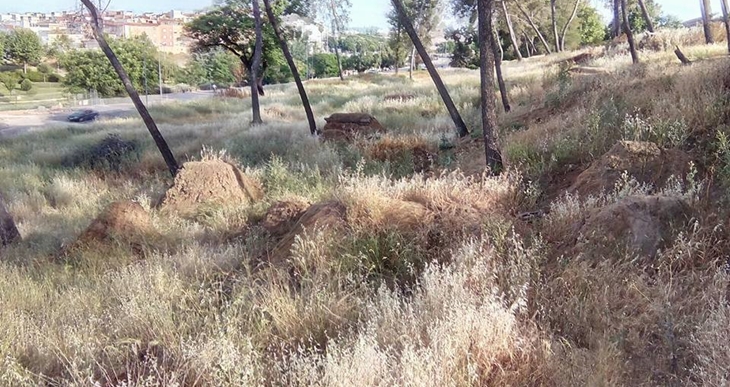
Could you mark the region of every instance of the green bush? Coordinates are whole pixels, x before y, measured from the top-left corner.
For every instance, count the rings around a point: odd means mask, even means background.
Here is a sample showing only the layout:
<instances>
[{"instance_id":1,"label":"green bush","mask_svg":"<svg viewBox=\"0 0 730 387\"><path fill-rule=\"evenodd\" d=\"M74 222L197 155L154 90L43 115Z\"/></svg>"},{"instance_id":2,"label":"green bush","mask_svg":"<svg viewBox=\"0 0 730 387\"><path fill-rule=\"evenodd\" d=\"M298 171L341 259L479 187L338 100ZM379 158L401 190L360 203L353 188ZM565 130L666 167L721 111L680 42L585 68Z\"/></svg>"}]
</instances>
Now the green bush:
<instances>
[{"instance_id":1,"label":"green bush","mask_svg":"<svg viewBox=\"0 0 730 387\"><path fill-rule=\"evenodd\" d=\"M338 67L337 60L335 55L330 53L321 53L315 55L312 57L313 69L315 77L320 78L333 77L338 75Z\"/></svg>"},{"instance_id":2,"label":"green bush","mask_svg":"<svg viewBox=\"0 0 730 387\"><path fill-rule=\"evenodd\" d=\"M44 82L45 76L44 74L38 71L28 71L27 73L23 75L24 80L29 80L32 82Z\"/></svg>"},{"instance_id":3,"label":"green bush","mask_svg":"<svg viewBox=\"0 0 730 387\"><path fill-rule=\"evenodd\" d=\"M20 87L20 89L23 91L27 92L31 90L32 90L33 86L33 81L32 83L29 79L25 79L21 82Z\"/></svg>"},{"instance_id":4,"label":"green bush","mask_svg":"<svg viewBox=\"0 0 730 387\"><path fill-rule=\"evenodd\" d=\"M54 83L58 83L63 81L63 77L60 75L56 73L52 73L48 75L46 81L49 82Z\"/></svg>"},{"instance_id":5,"label":"green bush","mask_svg":"<svg viewBox=\"0 0 730 387\"><path fill-rule=\"evenodd\" d=\"M140 144L135 140L122 139L118 134L109 134L99 142L77 150L66 156L61 164L66 167L78 167L105 171L109 170L119 172L128 167L134 162L139 160L141 149Z\"/></svg>"}]
</instances>

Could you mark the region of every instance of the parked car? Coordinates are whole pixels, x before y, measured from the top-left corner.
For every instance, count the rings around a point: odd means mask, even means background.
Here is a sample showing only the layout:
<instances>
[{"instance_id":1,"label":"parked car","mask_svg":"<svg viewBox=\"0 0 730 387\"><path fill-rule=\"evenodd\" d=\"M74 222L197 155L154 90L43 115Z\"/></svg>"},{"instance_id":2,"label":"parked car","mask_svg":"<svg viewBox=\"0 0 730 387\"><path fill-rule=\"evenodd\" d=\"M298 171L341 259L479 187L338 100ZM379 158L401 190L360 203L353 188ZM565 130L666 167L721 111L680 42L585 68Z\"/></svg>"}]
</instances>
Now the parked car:
<instances>
[{"instance_id":1,"label":"parked car","mask_svg":"<svg viewBox=\"0 0 730 387\"><path fill-rule=\"evenodd\" d=\"M73 122L78 122L91 121L96 120L99 116L99 112L92 110L89 109L77 111L68 116L68 121Z\"/></svg>"}]
</instances>

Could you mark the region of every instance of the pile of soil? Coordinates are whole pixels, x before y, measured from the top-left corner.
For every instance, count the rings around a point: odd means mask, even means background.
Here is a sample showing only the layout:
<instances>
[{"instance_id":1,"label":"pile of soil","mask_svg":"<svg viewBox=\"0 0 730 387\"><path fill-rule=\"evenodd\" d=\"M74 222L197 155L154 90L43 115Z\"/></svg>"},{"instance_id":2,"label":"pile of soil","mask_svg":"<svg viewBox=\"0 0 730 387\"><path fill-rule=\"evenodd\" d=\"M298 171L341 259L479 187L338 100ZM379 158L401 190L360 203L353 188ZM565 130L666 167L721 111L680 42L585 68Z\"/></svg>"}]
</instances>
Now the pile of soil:
<instances>
[{"instance_id":1,"label":"pile of soil","mask_svg":"<svg viewBox=\"0 0 730 387\"><path fill-rule=\"evenodd\" d=\"M69 247L65 249L64 254L81 248L92 246L100 246L115 242L121 242L130 245L134 250L139 250L147 239L158 235L152 224L149 213L138 203L129 201L121 201L113 203L103 211Z\"/></svg>"},{"instance_id":2,"label":"pile of soil","mask_svg":"<svg viewBox=\"0 0 730 387\"><path fill-rule=\"evenodd\" d=\"M160 204L160 208L165 211L172 211L184 216L193 215L201 205L247 206L262 199L264 195L260 184L233 165L221 160L210 160L197 162L188 162L183 165L175 178L173 186L166 193Z\"/></svg>"},{"instance_id":3,"label":"pile of soil","mask_svg":"<svg viewBox=\"0 0 730 387\"><path fill-rule=\"evenodd\" d=\"M7 246L20 240L21 236L11 215L6 208L5 203L2 197L0 197L0 247Z\"/></svg>"},{"instance_id":4,"label":"pile of soil","mask_svg":"<svg viewBox=\"0 0 730 387\"><path fill-rule=\"evenodd\" d=\"M269 255L269 262L276 264L281 264L289 257L291 248L297 236L305 232L312 232L316 230L326 230L335 231L339 229L344 229L347 225L347 209L345 205L338 201L326 201L328 202L317 203L310 206L300 214L295 222L285 223L281 223L277 230L282 236Z\"/></svg>"},{"instance_id":5,"label":"pile of soil","mask_svg":"<svg viewBox=\"0 0 730 387\"><path fill-rule=\"evenodd\" d=\"M291 200L280 201L273 204L267 211L260 225L272 236L277 237L282 237L293 229L296 223L310 206L308 201L301 199L289 199Z\"/></svg>"},{"instance_id":6,"label":"pile of soil","mask_svg":"<svg viewBox=\"0 0 730 387\"><path fill-rule=\"evenodd\" d=\"M356 137L360 136L365 137L373 137L374 135L381 134L386 132L385 128L379 123L377 119L370 115L365 113L337 113L325 118L326 124L321 132L321 137L327 141L351 141Z\"/></svg>"},{"instance_id":7,"label":"pile of soil","mask_svg":"<svg viewBox=\"0 0 730 387\"><path fill-rule=\"evenodd\" d=\"M417 98L418 97L414 94L398 93L394 94L390 94L383 97L383 100L387 102L404 102L413 100Z\"/></svg>"},{"instance_id":8,"label":"pile of soil","mask_svg":"<svg viewBox=\"0 0 730 387\"><path fill-rule=\"evenodd\" d=\"M683 229L692 218L694 213L690 205L681 199L673 197L659 196L630 196L608 206L594 210L586 216L578 234L583 237L576 247L579 252L600 250L601 246L613 250L616 246L623 245L647 257L654 257L658 251L671 243L676 235L676 231Z\"/></svg>"},{"instance_id":9,"label":"pile of soil","mask_svg":"<svg viewBox=\"0 0 730 387\"><path fill-rule=\"evenodd\" d=\"M640 183L647 184L655 188L662 187L673 175L684 180L689 172L691 159L689 155L679 150L673 149L663 149L650 142L621 141L612 147L607 153L592 163L590 167L581 173L568 191L582 196L597 195L612 191L624 172L635 179Z\"/></svg>"}]
</instances>

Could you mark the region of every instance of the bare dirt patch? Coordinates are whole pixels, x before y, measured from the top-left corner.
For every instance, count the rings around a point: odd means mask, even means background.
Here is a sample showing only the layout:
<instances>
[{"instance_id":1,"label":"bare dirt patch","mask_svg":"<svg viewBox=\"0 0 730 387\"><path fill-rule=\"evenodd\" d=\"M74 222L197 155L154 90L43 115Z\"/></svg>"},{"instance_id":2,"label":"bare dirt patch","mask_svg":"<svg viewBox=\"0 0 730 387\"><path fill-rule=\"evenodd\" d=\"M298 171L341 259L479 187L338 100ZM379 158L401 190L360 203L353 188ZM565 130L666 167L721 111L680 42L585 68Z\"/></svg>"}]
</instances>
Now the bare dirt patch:
<instances>
[{"instance_id":1,"label":"bare dirt patch","mask_svg":"<svg viewBox=\"0 0 730 387\"><path fill-rule=\"evenodd\" d=\"M666 247L674 238L676 230L683 229L693 216L693 211L689 204L679 198L662 196L630 196L608 206L597 209L588 214L580 230L581 239L576 246L577 251L589 251L597 249L603 246L613 250L617 246L625 246L647 257L654 257L660 249Z\"/></svg>"},{"instance_id":2,"label":"bare dirt patch","mask_svg":"<svg viewBox=\"0 0 730 387\"><path fill-rule=\"evenodd\" d=\"M160 205L161 210L176 212L183 216L193 215L201 205L242 206L247 206L263 198L263 192L259 183L245 174L235 166L222 160L207 160L209 161L191 162L185 163L177 174L173 185L166 193Z\"/></svg>"},{"instance_id":3,"label":"bare dirt patch","mask_svg":"<svg viewBox=\"0 0 730 387\"><path fill-rule=\"evenodd\" d=\"M656 187L662 187L672 175L684 180L690 169L690 164L692 160L689 155L679 150L673 149L663 149L650 142L621 141L615 145L604 155L592 163L590 167L581 173L568 191L582 196L593 195L598 195L612 190L625 172L640 183L646 184Z\"/></svg>"},{"instance_id":4,"label":"bare dirt patch","mask_svg":"<svg viewBox=\"0 0 730 387\"><path fill-rule=\"evenodd\" d=\"M260 225L271 235L275 237L281 237L291 231L307 209L310 207L310 203L303 199L288 199L290 200L280 201L275 203L268 209Z\"/></svg>"},{"instance_id":5,"label":"bare dirt patch","mask_svg":"<svg viewBox=\"0 0 730 387\"><path fill-rule=\"evenodd\" d=\"M385 128L381 125L375 117L365 113L337 113L325 118L326 124L322 130L321 135L324 140L335 141L351 141L356 137L371 137L377 134L381 134L386 132Z\"/></svg>"}]
</instances>

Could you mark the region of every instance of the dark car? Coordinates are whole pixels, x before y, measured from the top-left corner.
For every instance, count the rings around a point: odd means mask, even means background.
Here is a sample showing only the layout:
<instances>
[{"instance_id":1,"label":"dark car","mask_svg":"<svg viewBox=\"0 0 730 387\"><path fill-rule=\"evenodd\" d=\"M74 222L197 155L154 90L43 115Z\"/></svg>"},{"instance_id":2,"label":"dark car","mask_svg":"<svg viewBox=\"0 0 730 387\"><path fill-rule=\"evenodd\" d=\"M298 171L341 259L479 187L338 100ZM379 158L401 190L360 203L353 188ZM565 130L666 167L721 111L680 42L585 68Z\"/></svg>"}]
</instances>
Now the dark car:
<instances>
[{"instance_id":1,"label":"dark car","mask_svg":"<svg viewBox=\"0 0 730 387\"><path fill-rule=\"evenodd\" d=\"M73 122L78 122L91 121L95 120L99 117L99 113L93 110L88 109L86 110L82 110L75 112L68 116L68 121Z\"/></svg>"}]
</instances>

